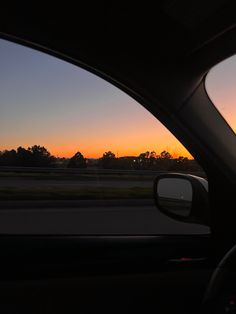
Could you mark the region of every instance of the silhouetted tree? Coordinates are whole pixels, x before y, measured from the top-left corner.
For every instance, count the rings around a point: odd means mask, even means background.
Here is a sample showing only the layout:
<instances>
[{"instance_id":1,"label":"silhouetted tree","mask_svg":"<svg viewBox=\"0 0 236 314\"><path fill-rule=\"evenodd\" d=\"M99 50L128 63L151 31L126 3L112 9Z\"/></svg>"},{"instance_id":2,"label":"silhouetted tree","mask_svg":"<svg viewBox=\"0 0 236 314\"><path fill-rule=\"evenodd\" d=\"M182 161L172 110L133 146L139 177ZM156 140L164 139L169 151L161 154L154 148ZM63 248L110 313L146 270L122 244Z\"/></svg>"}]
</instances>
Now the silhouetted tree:
<instances>
[{"instance_id":1,"label":"silhouetted tree","mask_svg":"<svg viewBox=\"0 0 236 314\"><path fill-rule=\"evenodd\" d=\"M103 153L103 155L101 159L100 157L99 163L103 168L107 169L112 168L110 169L115 168L116 168L116 159L115 154L110 151Z\"/></svg>"},{"instance_id":2,"label":"silhouetted tree","mask_svg":"<svg viewBox=\"0 0 236 314\"><path fill-rule=\"evenodd\" d=\"M90 160L90 165L88 160L78 151L71 159L65 158L56 158L50 154L50 153L44 146L34 145L26 149L20 146L15 151L14 149L10 150L0 151L0 166L21 166L25 167L29 166L38 167L48 166L49 167L53 166L60 167L79 168L83 168L91 166L96 167L101 167L107 169L129 169L144 170L146 169L162 171L180 171L194 173L201 176L205 175L202 169L196 161L192 159L191 160L186 157L180 156L177 158L173 158L171 154L167 151L162 151L158 156L155 151L141 153L139 156L127 156L116 158L114 153L110 151L105 152L101 158L97 160Z\"/></svg>"},{"instance_id":3,"label":"silhouetted tree","mask_svg":"<svg viewBox=\"0 0 236 314\"><path fill-rule=\"evenodd\" d=\"M137 165L139 169L154 169L156 165L157 155L155 151L150 151L152 152L147 151L144 153L142 153L138 156L137 161Z\"/></svg>"},{"instance_id":4,"label":"silhouetted tree","mask_svg":"<svg viewBox=\"0 0 236 314\"><path fill-rule=\"evenodd\" d=\"M7 150L3 151L0 156L0 165L5 166L16 166L17 164L17 152L13 149L9 151Z\"/></svg>"},{"instance_id":5,"label":"silhouetted tree","mask_svg":"<svg viewBox=\"0 0 236 314\"><path fill-rule=\"evenodd\" d=\"M156 161L156 165L155 169L157 170L164 171L168 171L171 167L174 161L173 157L172 156L169 152L164 150L164 151L161 152L159 156L158 154Z\"/></svg>"},{"instance_id":6,"label":"silhouetted tree","mask_svg":"<svg viewBox=\"0 0 236 314\"><path fill-rule=\"evenodd\" d=\"M159 158L164 159L172 159L172 155L168 152L166 151L162 151L160 154Z\"/></svg>"},{"instance_id":7,"label":"silhouetted tree","mask_svg":"<svg viewBox=\"0 0 236 314\"><path fill-rule=\"evenodd\" d=\"M45 166L50 166L54 165L55 157L50 154L47 150L46 148L39 146L35 145L26 149L22 147L21 146L16 149L18 150L9 150L11 151L6 150L0 153L0 165L5 166L25 166L23 167L32 166L38 167Z\"/></svg>"},{"instance_id":8,"label":"silhouetted tree","mask_svg":"<svg viewBox=\"0 0 236 314\"><path fill-rule=\"evenodd\" d=\"M87 166L86 160L83 155L79 152L78 152L70 159L67 167L70 168L86 168Z\"/></svg>"},{"instance_id":9,"label":"silhouetted tree","mask_svg":"<svg viewBox=\"0 0 236 314\"><path fill-rule=\"evenodd\" d=\"M154 169L156 165L157 155L155 151L152 151L149 155L149 167L150 169Z\"/></svg>"},{"instance_id":10,"label":"silhouetted tree","mask_svg":"<svg viewBox=\"0 0 236 314\"><path fill-rule=\"evenodd\" d=\"M138 157L138 168L142 169L146 169L147 167L149 155L149 151L148 151L144 153L141 153Z\"/></svg>"},{"instance_id":11,"label":"silhouetted tree","mask_svg":"<svg viewBox=\"0 0 236 314\"><path fill-rule=\"evenodd\" d=\"M104 153L102 158L105 159L114 159L115 158L115 154L110 151Z\"/></svg>"},{"instance_id":12,"label":"silhouetted tree","mask_svg":"<svg viewBox=\"0 0 236 314\"><path fill-rule=\"evenodd\" d=\"M50 154L50 153L45 147L37 145L35 145L33 146L28 148L29 153L30 151L31 157L31 165L34 166L39 167L52 166L55 161L55 157Z\"/></svg>"},{"instance_id":13,"label":"silhouetted tree","mask_svg":"<svg viewBox=\"0 0 236 314\"><path fill-rule=\"evenodd\" d=\"M26 150L25 148L19 147L18 146L16 155L17 159L17 165L22 166L27 166L32 165L32 154L30 150Z\"/></svg>"}]
</instances>

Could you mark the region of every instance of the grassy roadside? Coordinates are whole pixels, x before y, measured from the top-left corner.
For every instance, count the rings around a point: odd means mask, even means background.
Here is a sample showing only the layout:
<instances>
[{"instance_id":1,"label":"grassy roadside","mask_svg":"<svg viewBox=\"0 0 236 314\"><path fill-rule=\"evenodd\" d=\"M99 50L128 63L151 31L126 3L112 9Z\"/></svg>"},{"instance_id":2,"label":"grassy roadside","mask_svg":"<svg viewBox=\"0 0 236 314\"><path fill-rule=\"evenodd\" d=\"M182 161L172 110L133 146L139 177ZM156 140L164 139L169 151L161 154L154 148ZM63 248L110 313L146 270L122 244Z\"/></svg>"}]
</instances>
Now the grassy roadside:
<instances>
[{"instance_id":1,"label":"grassy roadside","mask_svg":"<svg viewBox=\"0 0 236 314\"><path fill-rule=\"evenodd\" d=\"M151 175L136 174L132 175L128 174L108 174L110 175L104 174L77 174L45 173L14 173L10 172L2 173L0 171L0 178L12 178L21 179L48 180L46 181L55 180L69 180L73 181L77 180L82 181L96 181L116 180L118 181L123 180L142 181L148 181L153 180L156 176L155 174Z\"/></svg>"},{"instance_id":2,"label":"grassy roadside","mask_svg":"<svg viewBox=\"0 0 236 314\"><path fill-rule=\"evenodd\" d=\"M41 189L31 188L33 189L7 188L0 188L0 200L4 201L7 200L90 200L105 199L103 200L112 199L148 199L153 197L152 193L152 189L148 188L137 187L125 188L111 188L98 187L94 188L83 188L74 190L72 189L57 189L53 188Z\"/></svg>"}]
</instances>

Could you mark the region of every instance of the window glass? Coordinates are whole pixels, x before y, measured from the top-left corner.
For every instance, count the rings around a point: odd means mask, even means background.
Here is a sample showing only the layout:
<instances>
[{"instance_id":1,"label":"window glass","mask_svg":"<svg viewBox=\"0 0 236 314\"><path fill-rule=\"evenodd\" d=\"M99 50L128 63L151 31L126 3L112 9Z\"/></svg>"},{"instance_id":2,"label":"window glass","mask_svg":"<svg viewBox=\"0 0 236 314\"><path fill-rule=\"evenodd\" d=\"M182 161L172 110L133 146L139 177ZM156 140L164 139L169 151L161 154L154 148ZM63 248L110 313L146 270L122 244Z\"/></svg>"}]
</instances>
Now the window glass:
<instances>
[{"instance_id":1,"label":"window glass","mask_svg":"<svg viewBox=\"0 0 236 314\"><path fill-rule=\"evenodd\" d=\"M206 232L206 228L174 222L161 215L154 206L153 195L153 181L157 173L165 171L177 171L191 173L201 176L205 176L201 168L187 151L165 127L143 107L130 97L102 79L80 68L48 55L4 40L0 40L0 131L1 137L0 158L0 215L9 211L17 221L9 226L18 228L16 232L47 233L167 233L198 233ZM13 232L6 223L0 216L0 232Z\"/></svg>"},{"instance_id":2,"label":"window glass","mask_svg":"<svg viewBox=\"0 0 236 314\"><path fill-rule=\"evenodd\" d=\"M206 89L209 96L212 101L219 111L223 116L234 131L236 133L236 92L235 88L236 84L236 54L220 63L211 69L206 77Z\"/></svg>"}]
</instances>

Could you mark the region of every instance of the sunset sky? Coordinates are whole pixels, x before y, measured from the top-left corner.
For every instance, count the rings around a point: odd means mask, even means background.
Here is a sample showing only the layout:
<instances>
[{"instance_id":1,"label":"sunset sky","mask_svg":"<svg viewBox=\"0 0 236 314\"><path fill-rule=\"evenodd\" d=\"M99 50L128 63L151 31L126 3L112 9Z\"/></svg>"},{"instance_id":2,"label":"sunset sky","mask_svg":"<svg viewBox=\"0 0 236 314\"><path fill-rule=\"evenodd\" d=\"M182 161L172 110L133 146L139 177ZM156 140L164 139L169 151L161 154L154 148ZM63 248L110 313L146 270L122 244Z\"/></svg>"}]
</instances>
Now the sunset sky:
<instances>
[{"instance_id":1,"label":"sunset sky","mask_svg":"<svg viewBox=\"0 0 236 314\"><path fill-rule=\"evenodd\" d=\"M210 70L206 78L206 89L210 98L224 117L234 131L236 133L236 55L229 58L215 66L214 68Z\"/></svg>"},{"instance_id":2,"label":"sunset sky","mask_svg":"<svg viewBox=\"0 0 236 314\"><path fill-rule=\"evenodd\" d=\"M34 50L11 43L0 39L0 106L1 110L0 119L0 150L15 149L19 146L28 147L35 144L45 146L53 155L63 157L70 157L79 151L87 158L98 158L106 151L111 150L118 156L137 155L142 152L155 150L158 154L165 149L175 156L183 155L189 157L189 153L185 149L165 127L144 108L130 97L102 79L84 70L63 61ZM230 97L226 98L221 93L215 98L231 106L227 113L231 118L231 112L234 102ZM232 72L232 81L235 87L235 79ZM232 123L236 126L235 119L236 115L234 110L234 119ZM209 82L209 91L213 88ZM235 69L236 74L236 63L234 59Z\"/></svg>"}]
</instances>

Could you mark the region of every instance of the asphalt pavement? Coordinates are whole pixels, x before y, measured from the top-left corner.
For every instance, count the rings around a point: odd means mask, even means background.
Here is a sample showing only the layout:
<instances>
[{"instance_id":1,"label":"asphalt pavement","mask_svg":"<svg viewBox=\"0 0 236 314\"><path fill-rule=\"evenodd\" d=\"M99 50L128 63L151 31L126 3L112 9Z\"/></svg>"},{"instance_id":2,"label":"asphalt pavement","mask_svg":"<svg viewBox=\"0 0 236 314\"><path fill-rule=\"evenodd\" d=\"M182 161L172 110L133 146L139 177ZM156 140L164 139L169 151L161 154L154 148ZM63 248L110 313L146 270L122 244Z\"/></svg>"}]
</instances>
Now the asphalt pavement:
<instances>
[{"instance_id":1,"label":"asphalt pavement","mask_svg":"<svg viewBox=\"0 0 236 314\"><path fill-rule=\"evenodd\" d=\"M22 208L12 209L1 207L0 216L0 233L5 234L44 234L89 235L144 235L189 234L204 234L209 233L209 229L203 226L178 222L171 219L160 213L154 205L150 204L138 204L131 206L128 205L116 206L109 204L102 206L93 206L91 202L89 206L71 207L62 206L57 208L47 207L40 209L38 207L25 209Z\"/></svg>"}]
</instances>

